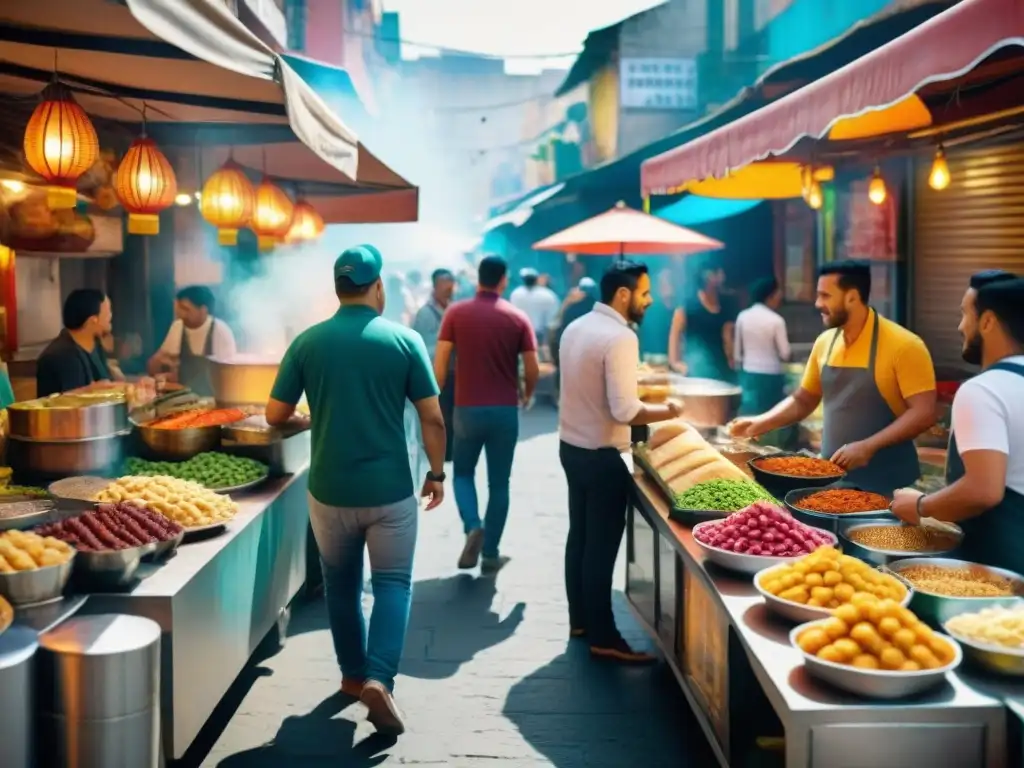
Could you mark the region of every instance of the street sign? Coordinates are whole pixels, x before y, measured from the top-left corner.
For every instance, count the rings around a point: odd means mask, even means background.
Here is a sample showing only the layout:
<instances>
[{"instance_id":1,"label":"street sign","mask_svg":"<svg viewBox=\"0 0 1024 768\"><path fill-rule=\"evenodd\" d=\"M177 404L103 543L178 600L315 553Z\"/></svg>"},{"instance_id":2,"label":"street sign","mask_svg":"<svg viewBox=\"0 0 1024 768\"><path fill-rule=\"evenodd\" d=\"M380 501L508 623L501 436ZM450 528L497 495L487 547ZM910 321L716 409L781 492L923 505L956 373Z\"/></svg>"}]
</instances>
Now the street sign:
<instances>
[{"instance_id":1,"label":"street sign","mask_svg":"<svg viewBox=\"0 0 1024 768\"><path fill-rule=\"evenodd\" d=\"M631 109L682 110L692 110L698 107L698 85L697 62L692 58L623 58L620 64L619 90L621 107Z\"/></svg>"}]
</instances>

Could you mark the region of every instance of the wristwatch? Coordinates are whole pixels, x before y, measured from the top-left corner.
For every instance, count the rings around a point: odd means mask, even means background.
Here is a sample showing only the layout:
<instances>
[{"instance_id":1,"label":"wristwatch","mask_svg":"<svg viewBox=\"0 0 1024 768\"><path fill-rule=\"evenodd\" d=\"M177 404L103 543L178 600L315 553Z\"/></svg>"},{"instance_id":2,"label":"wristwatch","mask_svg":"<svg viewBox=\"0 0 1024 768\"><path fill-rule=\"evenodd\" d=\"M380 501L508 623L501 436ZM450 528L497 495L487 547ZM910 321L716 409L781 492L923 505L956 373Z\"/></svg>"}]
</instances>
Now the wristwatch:
<instances>
[{"instance_id":1,"label":"wristwatch","mask_svg":"<svg viewBox=\"0 0 1024 768\"><path fill-rule=\"evenodd\" d=\"M446 475L443 471L439 474L435 475L431 470L426 473L426 479L430 482L435 482L442 483L446 480Z\"/></svg>"}]
</instances>

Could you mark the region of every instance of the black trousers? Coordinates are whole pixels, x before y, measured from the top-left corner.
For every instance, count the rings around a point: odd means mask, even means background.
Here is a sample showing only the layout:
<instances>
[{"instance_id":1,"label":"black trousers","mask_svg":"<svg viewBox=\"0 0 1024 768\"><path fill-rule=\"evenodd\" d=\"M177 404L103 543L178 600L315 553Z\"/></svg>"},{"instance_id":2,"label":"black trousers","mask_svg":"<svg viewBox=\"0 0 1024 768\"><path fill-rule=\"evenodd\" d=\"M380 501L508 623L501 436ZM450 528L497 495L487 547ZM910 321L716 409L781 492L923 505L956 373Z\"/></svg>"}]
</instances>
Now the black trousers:
<instances>
[{"instance_id":1,"label":"black trousers","mask_svg":"<svg viewBox=\"0 0 1024 768\"><path fill-rule=\"evenodd\" d=\"M565 555L565 580L571 627L575 629L585 629L591 645L608 647L620 639L613 615L611 597L614 568L624 531L630 488L629 473L619 453L615 448L588 450L560 442L560 459L567 478L569 497L569 527Z\"/></svg>"}]
</instances>

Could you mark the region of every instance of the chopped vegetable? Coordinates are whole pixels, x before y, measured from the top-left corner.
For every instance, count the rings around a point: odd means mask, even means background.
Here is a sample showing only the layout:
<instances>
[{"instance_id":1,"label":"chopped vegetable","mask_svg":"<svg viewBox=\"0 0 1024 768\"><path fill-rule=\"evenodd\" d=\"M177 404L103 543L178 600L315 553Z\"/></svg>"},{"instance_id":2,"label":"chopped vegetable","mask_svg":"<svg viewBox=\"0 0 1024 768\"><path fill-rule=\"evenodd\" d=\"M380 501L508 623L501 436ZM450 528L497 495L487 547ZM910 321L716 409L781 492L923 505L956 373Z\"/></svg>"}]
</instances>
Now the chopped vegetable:
<instances>
[{"instance_id":1,"label":"chopped vegetable","mask_svg":"<svg viewBox=\"0 0 1024 768\"><path fill-rule=\"evenodd\" d=\"M266 465L252 459L214 452L205 452L185 461L179 462L149 461L135 457L127 459L126 466L127 474L139 476L165 476L177 479L194 481L211 490L236 487L257 481L267 475L268 469Z\"/></svg>"},{"instance_id":2,"label":"chopped vegetable","mask_svg":"<svg viewBox=\"0 0 1024 768\"><path fill-rule=\"evenodd\" d=\"M757 483L747 480L715 479L698 484L675 497L675 503L677 508L706 511L736 512L758 501L777 503L770 493Z\"/></svg>"}]
</instances>

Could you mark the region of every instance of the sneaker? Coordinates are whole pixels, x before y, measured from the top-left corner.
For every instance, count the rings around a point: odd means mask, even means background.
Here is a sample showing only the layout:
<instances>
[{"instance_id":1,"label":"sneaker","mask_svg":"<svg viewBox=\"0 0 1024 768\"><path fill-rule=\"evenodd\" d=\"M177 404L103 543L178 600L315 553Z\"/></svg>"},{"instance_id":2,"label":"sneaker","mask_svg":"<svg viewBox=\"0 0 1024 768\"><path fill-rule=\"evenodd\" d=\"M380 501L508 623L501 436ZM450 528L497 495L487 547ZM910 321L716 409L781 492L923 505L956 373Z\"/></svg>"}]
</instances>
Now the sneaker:
<instances>
[{"instance_id":1,"label":"sneaker","mask_svg":"<svg viewBox=\"0 0 1024 768\"><path fill-rule=\"evenodd\" d=\"M497 557L484 557L481 562L481 572L484 574L493 574L498 572L506 565L507 565L511 558L507 556L499 556Z\"/></svg>"},{"instance_id":2,"label":"sneaker","mask_svg":"<svg viewBox=\"0 0 1024 768\"><path fill-rule=\"evenodd\" d=\"M648 664L656 662L657 658L649 653L633 650L624 640L620 639L610 645L590 645L590 652L593 657L628 664Z\"/></svg>"},{"instance_id":3,"label":"sneaker","mask_svg":"<svg viewBox=\"0 0 1024 768\"><path fill-rule=\"evenodd\" d=\"M341 684L340 689L343 694L351 697L357 699L360 697L365 682L361 679L345 678L343 677Z\"/></svg>"},{"instance_id":4,"label":"sneaker","mask_svg":"<svg viewBox=\"0 0 1024 768\"><path fill-rule=\"evenodd\" d=\"M359 700L367 707L368 713L367 719L376 729L379 734L398 736L405 732L405 726L400 712L392 695L382 683L374 680L369 680L364 684Z\"/></svg>"},{"instance_id":5,"label":"sneaker","mask_svg":"<svg viewBox=\"0 0 1024 768\"><path fill-rule=\"evenodd\" d=\"M477 566L483 544L483 539L484 533L483 529L476 529L467 534L465 545L458 562L458 568L465 570L474 568Z\"/></svg>"}]
</instances>

